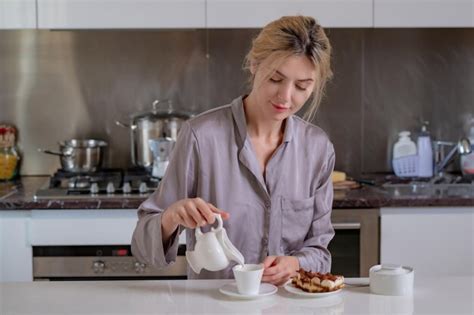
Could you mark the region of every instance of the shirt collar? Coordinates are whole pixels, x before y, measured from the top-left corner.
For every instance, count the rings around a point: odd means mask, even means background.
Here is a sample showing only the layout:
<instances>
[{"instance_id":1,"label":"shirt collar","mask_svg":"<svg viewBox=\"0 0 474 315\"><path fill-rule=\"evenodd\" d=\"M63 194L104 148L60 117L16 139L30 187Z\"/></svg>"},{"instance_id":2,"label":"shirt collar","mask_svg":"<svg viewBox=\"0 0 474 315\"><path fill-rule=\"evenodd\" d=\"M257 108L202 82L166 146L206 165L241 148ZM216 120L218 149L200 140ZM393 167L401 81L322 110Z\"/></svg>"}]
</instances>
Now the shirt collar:
<instances>
[{"instance_id":1,"label":"shirt collar","mask_svg":"<svg viewBox=\"0 0 474 315\"><path fill-rule=\"evenodd\" d=\"M243 98L246 96L240 96L233 100L231 104L231 108L234 119L237 126L238 132L243 142L245 142L247 135L247 127L245 113L243 103ZM283 139L283 142L289 142L292 140L294 132L294 120L296 118L292 115L286 119L285 128Z\"/></svg>"}]
</instances>

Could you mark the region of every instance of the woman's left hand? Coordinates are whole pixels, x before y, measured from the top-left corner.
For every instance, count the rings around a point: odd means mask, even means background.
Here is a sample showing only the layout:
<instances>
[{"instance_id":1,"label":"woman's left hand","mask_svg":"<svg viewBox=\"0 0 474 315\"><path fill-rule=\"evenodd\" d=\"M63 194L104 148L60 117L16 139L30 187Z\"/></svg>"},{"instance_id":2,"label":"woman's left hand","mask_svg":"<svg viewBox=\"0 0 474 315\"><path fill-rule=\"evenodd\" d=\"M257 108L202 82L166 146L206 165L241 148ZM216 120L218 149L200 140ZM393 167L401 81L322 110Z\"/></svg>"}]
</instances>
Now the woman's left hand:
<instances>
[{"instance_id":1,"label":"woman's left hand","mask_svg":"<svg viewBox=\"0 0 474 315\"><path fill-rule=\"evenodd\" d=\"M284 285L291 277L295 276L299 267L299 261L296 257L290 256L268 256L263 260L264 270L262 280L262 282L267 282L279 286Z\"/></svg>"}]
</instances>

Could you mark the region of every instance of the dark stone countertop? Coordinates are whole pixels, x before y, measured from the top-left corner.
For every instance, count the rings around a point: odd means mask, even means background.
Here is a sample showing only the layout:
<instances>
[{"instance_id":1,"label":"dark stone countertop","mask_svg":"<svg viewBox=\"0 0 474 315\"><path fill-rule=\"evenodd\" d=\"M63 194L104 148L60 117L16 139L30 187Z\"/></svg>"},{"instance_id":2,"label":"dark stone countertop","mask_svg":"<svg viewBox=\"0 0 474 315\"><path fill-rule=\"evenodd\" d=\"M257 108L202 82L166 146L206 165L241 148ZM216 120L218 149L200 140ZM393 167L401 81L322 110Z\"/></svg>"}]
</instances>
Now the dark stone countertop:
<instances>
[{"instance_id":1,"label":"dark stone countertop","mask_svg":"<svg viewBox=\"0 0 474 315\"><path fill-rule=\"evenodd\" d=\"M82 199L68 199L64 200L50 199L34 200L33 196L36 190L45 185L50 178L46 176L25 176L13 182L0 182L0 210L62 209L137 209L146 197L102 197ZM474 206L474 197L449 197L417 196L393 197L380 187L363 185L362 188L344 191L335 191L333 206L334 209L399 207L460 206Z\"/></svg>"}]
</instances>

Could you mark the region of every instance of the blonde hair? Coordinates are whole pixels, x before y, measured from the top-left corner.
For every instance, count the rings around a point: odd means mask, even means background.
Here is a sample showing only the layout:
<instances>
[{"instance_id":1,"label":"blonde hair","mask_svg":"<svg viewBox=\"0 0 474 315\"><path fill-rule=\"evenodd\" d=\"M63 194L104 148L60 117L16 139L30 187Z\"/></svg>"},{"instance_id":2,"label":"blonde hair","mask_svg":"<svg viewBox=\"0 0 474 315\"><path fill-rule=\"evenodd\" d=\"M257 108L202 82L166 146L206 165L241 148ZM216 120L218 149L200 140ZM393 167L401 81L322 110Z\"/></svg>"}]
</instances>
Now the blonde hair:
<instances>
[{"instance_id":1,"label":"blonde hair","mask_svg":"<svg viewBox=\"0 0 474 315\"><path fill-rule=\"evenodd\" d=\"M285 16L270 23L264 27L257 37L253 40L251 48L245 59L244 68L249 70L253 68L265 71L263 76L263 80L268 80L287 57L294 55L304 55L313 63L318 74L310 105L304 115L304 119L310 121L314 116L319 106L325 90L326 84L332 77L333 74L330 67L331 51L332 49L329 41L322 27L318 24L314 18L305 16ZM255 75L251 75L249 83L253 84Z\"/></svg>"}]
</instances>

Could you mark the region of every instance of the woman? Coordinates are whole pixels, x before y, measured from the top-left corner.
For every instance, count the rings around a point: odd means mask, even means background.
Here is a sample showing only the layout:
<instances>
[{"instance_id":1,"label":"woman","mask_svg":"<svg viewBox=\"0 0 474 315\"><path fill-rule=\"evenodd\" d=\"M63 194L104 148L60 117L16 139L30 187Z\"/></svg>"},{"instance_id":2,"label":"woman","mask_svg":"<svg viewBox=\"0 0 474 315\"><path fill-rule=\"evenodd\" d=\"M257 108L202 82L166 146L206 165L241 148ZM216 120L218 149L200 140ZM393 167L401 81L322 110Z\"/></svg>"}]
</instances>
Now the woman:
<instances>
[{"instance_id":1,"label":"woman","mask_svg":"<svg viewBox=\"0 0 474 315\"><path fill-rule=\"evenodd\" d=\"M243 254L246 263L264 263L263 281L282 286L299 268L322 272L330 271L331 257L326 247L334 234L330 219L333 195L331 177L335 159L333 146L322 130L294 115L312 97L307 115L311 117L317 109L327 81L332 75L330 68L331 46L322 28L312 17L282 17L265 26L256 39L245 61L251 75L252 89L248 96L238 97L231 104L208 111L186 122L182 127L167 171L157 191L140 206L138 223L133 236L132 251L139 260L156 266L165 267L176 259L179 233L186 228L187 249L193 250L195 242L194 227L203 227L206 232L215 219L214 213L221 214L230 240ZM188 278L232 278L231 265L224 270L217 272L204 271L197 275L188 268Z\"/></svg>"}]
</instances>

